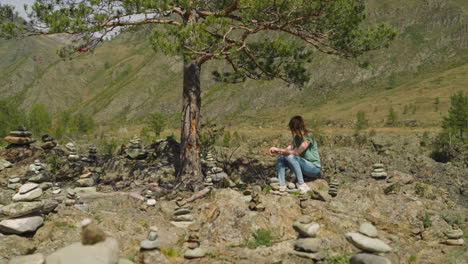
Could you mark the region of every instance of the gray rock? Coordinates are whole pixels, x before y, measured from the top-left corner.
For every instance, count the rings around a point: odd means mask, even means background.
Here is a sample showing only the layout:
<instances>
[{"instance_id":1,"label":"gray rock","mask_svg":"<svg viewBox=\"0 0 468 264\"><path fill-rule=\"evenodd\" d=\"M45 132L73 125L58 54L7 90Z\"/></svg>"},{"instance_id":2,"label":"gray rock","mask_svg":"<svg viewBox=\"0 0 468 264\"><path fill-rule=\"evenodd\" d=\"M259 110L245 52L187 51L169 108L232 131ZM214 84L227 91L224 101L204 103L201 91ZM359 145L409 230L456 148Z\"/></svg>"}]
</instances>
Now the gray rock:
<instances>
[{"instance_id":1,"label":"gray rock","mask_svg":"<svg viewBox=\"0 0 468 264\"><path fill-rule=\"evenodd\" d=\"M457 239L462 237L463 235L463 231L460 229L456 229L454 230L450 230L443 233L450 239Z\"/></svg>"},{"instance_id":2,"label":"gray rock","mask_svg":"<svg viewBox=\"0 0 468 264\"><path fill-rule=\"evenodd\" d=\"M171 224L179 228L185 229L187 228L195 222L192 221L188 221L190 222L185 221L181 222L175 221L171 221Z\"/></svg>"},{"instance_id":3,"label":"gray rock","mask_svg":"<svg viewBox=\"0 0 468 264\"><path fill-rule=\"evenodd\" d=\"M22 178L17 177L11 178L7 181L12 184L17 183L19 183L21 179Z\"/></svg>"},{"instance_id":4,"label":"gray rock","mask_svg":"<svg viewBox=\"0 0 468 264\"><path fill-rule=\"evenodd\" d=\"M369 237L374 238L378 236L378 234L377 230L371 223L365 222L360 225L359 231L360 233Z\"/></svg>"},{"instance_id":5,"label":"gray rock","mask_svg":"<svg viewBox=\"0 0 468 264\"><path fill-rule=\"evenodd\" d=\"M28 181L36 183L49 182L52 180L49 172L42 172L34 176L29 178Z\"/></svg>"},{"instance_id":6,"label":"gray rock","mask_svg":"<svg viewBox=\"0 0 468 264\"><path fill-rule=\"evenodd\" d=\"M37 230L43 223L43 218L40 216L27 216L29 217L24 217L5 220L1 221L0 224L0 231L4 233L11 234L21 234L29 232L33 232Z\"/></svg>"},{"instance_id":7,"label":"gray rock","mask_svg":"<svg viewBox=\"0 0 468 264\"><path fill-rule=\"evenodd\" d=\"M77 193L93 193L97 192L96 187L78 187L73 190Z\"/></svg>"},{"instance_id":8,"label":"gray rock","mask_svg":"<svg viewBox=\"0 0 468 264\"><path fill-rule=\"evenodd\" d=\"M18 193L13 196L13 201L17 202L22 201L32 201L37 199L43 194L42 189L38 188L35 189L27 193L23 194Z\"/></svg>"},{"instance_id":9,"label":"gray rock","mask_svg":"<svg viewBox=\"0 0 468 264\"><path fill-rule=\"evenodd\" d=\"M7 205L11 203L12 203L12 197L15 193L14 191L10 190L1 190L0 193L0 205ZM1 215L1 210L0 213Z\"/></svg>"},{"instance_id":10,"label":"gray rock","mask_svg":"<svg viewBox=\"0 0 468 264\"><path fill-rule=\"evenodd\" d=\"M213 172L212 179L214 183L215 181L215 183L220 181L224 179L229 179L228 175L226 173L222 172L222 168L220 172Z\"/></svg>"},{"instance_id":11,"label":"gray rock","mask_svg":"<svg viewBox=\"0 0 468 264\"><path fill-rule=\"evenodd\" d=\"M447 239L446 244L448 245L459 246L464 245L464 239Z\"/></svg>"},{"instance_id":12,"label":"gray rock","mask_svg":"<svg viewBox=\"0 0 468 264\"><path fill-rule=\"evenodd\" d=\"M81 187L91 187L95 185L95 182L93 178L83 178L85 179L80 179L75 182Z\"/></svg>"},{"instance_id":13,"label":"gray rock","mask_svg":"<svg viewBox=\"0 0 468 264\"><path fill-rule=\"evenodd\" d=\"M91 264L116 264L119 260L119 251L118 242L114 239L108 236L105 241L97 243L93 245L82 245L81 242L75 243L60 249L50 255L46 259L46 263L49 264L84 264L82 263Z\"/></svg>"},{"instance_id":14,"label":"gray rock","mask_svg":"<svg viewBox=\"0 0 468 264\"><path fill-rule=\"evenodd\" d=\"M45 214L47 214L55 210L56 208L59 204L59 202L55 200L49 199L45 199L47 200L42 200L43 207L40 211L40 213Z\"/></svg>"},{"instance_id":15,"label":"gray rock","mask_svg":"<svg viewBox=\"0 0 468 264\"><path fill-rule=\"evenodd\" d=\"M133 159L131 160L136 160L145 159L147 155L148 154L146 150L142 149L131 148L129 149L128 149L126 153L127 153L128 158Z\"/></svg>"},{"instance_id":16,"label":"gray rock","mask_svg":"<svg viewBox=\"0 0 468 264\"><path fill-rule=\"evenodd\" d=\"M43 254L39 253L35 254L16 257L12 258L8 263L9 264L44 264L45 262L45 258Z\"/></svg>"},{"instance_id":17,"label":"gray rock","mask_svg":"<svg viewBox=\"0 0 468 264\"><path fill-rule=\"evenodd\" d=\"M27 183L23 185L19 188L19 194L24 194L29 192L35 189L40 185L36 183Z\"/></svg>"},{"instance_id":18,"label":"gray rock","mask_svg":"<svg viewBox=\"0 0 468 264\"><path fill-rule=\"evenodd\" d=\"M158 240L152 240L146 239L142 241L141 240L140 247L143 249L151 250L154 249L159 249L160 247L160 241Z\"/></svg>"},{"instance_id":19,"label":"gray rock","mask_svg":"<svg viewBox=\"0 0 468 264\"><path fill-rule=\"evenodd\" d=\"M43 182L39 184L39 188L40 188L44 191L48 189L53 187L53 183L51 182Z\"/></svg>"},{"instance_id":20,"label":"gray rock","mask_svg":"<svg viewBox=\"0 0 468 264\"><path fill-rule=\"evenodd\" d=\"M298 221L296 221L293 225L293 227L301 236L306 237L315 237L320 227L321 226L317 223L313 223L305 224L301 223Z\"/></svg>"},{"instance_id":21,"label":"gray rock","mask_svg":"<svg viewBox=\"0 0 468 264\"><path fill-rule=\"evenodd\" d=\"M11 163L3 159L0 159L0 171L6 168L10 168L12 165Z\"/></svg>"},{"instance_id":22,"label":"gray rock","mask_svg":"<svg viewBox=\"0 0 468 264\"><path fill-rule=\"evenodd\" d=\"M345 234L346 239L352 244L358 248L364 251L372 253L384 253L389 252L391 251L391 247L386 244L386 243L379 239L374 238L370 238L359 233L350 232Z\"/></svg>"},{"instance_id":23,"label":"gray rock","mask_svg":"<svg viewBox=\"0 0 468 264\"><path fill-rule=\"evenodd\" d=\"M200 248L196 248L194 249L189 249L185 251L184 256L185 258L190 259L201 258L205 256L206 252L206 251Z\"/></svg>"},{"instance_id":24,"label":"gray rock","mask_svg":"<svg viewBox=\"0 0 468 264\"><path fill-rule=\"evenodd\" d=\"M349 261L350 264L392 264L391 262L388 258L371 254L364 253L360 253L351 257Z\"/></svg>"},{"instance_id":25,"label":"gray rock","mask_svg":"<svg viewBox=\"0 0 468 264\"><path fill-rule=\"evenodd\" d=\"M295 241L294 246L294 247L296 250L305 252L314 253L318 252L320 249L321 244L321 240L317 238L303 238Z\"/></svg>"},{"instance_id":26,"label":"gray rock","mask_svg":"<svg viewBox=\"0 0 468 264\"><path fill-rule=\"evenodd\" d=\"M9 184L8 183L7 188L12 190L16 190L20 188L22 184L20 183L15 183L13 184Z\"/></svg>"},{"instance_id":27,"label":"gray rock","mask_svg":"<svg viewBox=\"0 0 468 264\"><path fill-rule=\"evenodd\" d=\"M27 215L32 213L39 212L43 207L43 206L42 202L16 202L18 203L13 203L5 206L0 209L0 213L9 217L17 217Z\"/></svg>"}]
</instances>

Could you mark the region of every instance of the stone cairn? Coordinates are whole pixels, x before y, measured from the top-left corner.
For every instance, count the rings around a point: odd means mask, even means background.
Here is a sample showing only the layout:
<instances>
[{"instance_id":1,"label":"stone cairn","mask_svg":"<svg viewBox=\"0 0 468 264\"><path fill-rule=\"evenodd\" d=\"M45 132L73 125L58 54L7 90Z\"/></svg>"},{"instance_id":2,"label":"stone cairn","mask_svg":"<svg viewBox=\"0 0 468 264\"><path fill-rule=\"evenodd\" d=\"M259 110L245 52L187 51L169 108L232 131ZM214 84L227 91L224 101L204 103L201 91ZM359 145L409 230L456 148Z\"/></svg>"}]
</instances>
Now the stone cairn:
<instances>
[{"instance_id":1,"label":"stone cairn","mask_svg":"<svg viewBox=\"0 0 468 264\"><path fill-rule=\"evenodd\" d=\"M290 192L294 192L298 191L295 184L291 182L287 183L286 187L286 192L280 192L279 190L280 186L279 183L279 179L276 177L271 177L270 179L269 177L269 182L272 189L270 192L270 193L283 196Z\"/></svg>"},{"instance_id":2,"label":"stone cairn","mask_svg":"<svg viewBox=\"0 0 468 264\"><path fill-rule=\"evenodd\" d=\"M67 192L66 196L66 200L64 202L66 206L70 206L74 205L79 202L79 197L73 189L68 189Z\"/></svg>"},{"instance_id":3,"label":"stone cairn","mask_svg":"<svg viewBox=\"0 0 468 264\"><path fill-rule=\"evenodd\" d=\"M189 226L188 230L188 234L186 238L186 241L185 246L187 249L184 253L184 257L188 259L190 259L201 258L205 256L206 252L200 246L200 229L199 225L195 224L193 224Z\"/></svg>"},{"instance_id":4,"label":"stone cairn","mask_svg":"<svg viewBox=\"0 0 468 264\"><path fill-rule=\"evenodd\" d=\"M7 147L29 147L29 145L37 141L31 137L32 133L28 131L26 127L22 126L18 126L16 131L11 131L8 136L3 139L9 143L11 144Z\"/></svg>"},{"instance_id":5,"label":"stone cairn","mask_svg":"<svg viewBox=\"0 0 468 264\"><path fill-rule=\"evenodd\" d=\"M192 214L191 213L191 206L187 204L185 200L181 197L177 197L176 200L176 207L174 211L172 224L178 227L185 228L186 228L192 224L193 224L194 218Z\"/></svg>"},{"instance_id":6,"label":"stone cairn","mask_svg":"<svg viewBox=\"0 0 468 264\"><path fill-rule=\"evenodd\" d=\"M156 226L151 226L147 238L140 243L140 248L143 250L155 250L153 249L159 250L160 248L160 241L158 235L158 230Z\"/></svg>"},{"instance_id":7,"label":"stone cairn","mask_svg":"<svg viewBox=\"0 0 468 264\"><path fill-rule=\"evenodd\" d=\"M382 163L377 163L373 165L373 170L371 174L371 177L375 179L385 179L387 178L387 174Z\"/></svg>"},{"instance_id":8,"label":"stone cairn","mask_svg":"<svg viewBox=\"0 0 468 264\"><path fill-rule=\"evenodd\" d=\"M314 260L323 260L326 256L326 252L320 251L322 242L321 239L315 237L321 226L317 223L313 222L310 216L304 215L294 222L293 227L299 235L297 239L294 243L294 250L290 253L298 256Z\"/></svg>"},{"instance_id":9,"label":"stone cairn","mask_svg":"<svg viewBox=\"0 0 468 264\"><path fill-rule=\"evenodd\" d=\"M50 200L40 201L43 192L38 183L26 183L19 188L17 193L12 197L13 203L0 208L0 215L4 215L7 219L0 221L0 232L7 234L22 234L34 232L43 224L43 217L39 214L43 213L45 214L54 210L57 206L58 202Z\"/></svg>"},{"instance_id":10,"label":"stone cairn","mask_svg":"<svg viewBox=\"0 0 468 264\"><path fill-rule=\"evenodd\" d=\"M261 187L259 186L256 186L252 187L251 197L252 197L250 202L249 203L249 209L253 211L257 211L261 212L265 211L265 207L264 205L261 201L260 195L261 191Z\"/></svg>"},{"instance_id":11,"label":"stone cairn","mask_svg":"<svg viewBox=\"0 0 468 264\"><path fill-rule=\"evenodd\" d=\"M76 182L78 186L83 187L90 187L94 186L98 183L100 176L96 169L92 169L85 168L85 171L79 178Z\"/></svg>"},{"instance_id":12,"label":"stone cairn","mask_svg":"<svg viewBox=\"0 0 468 264\"><path fill-rule=\"evenodd\" d=\"M29 182L40 183L50 182L52 180L52 176L49 170L47 170L45 165L40 162L39 160L35 160L34 163L29 166L28 170L25 175Z\"/></svg>"},{"instance_id":13,"label":"stone cairn","mask_svg":"<svg viewBox=\"0 0 468 264\"><path fill-rule=\"evenodd\" d=\"M87 162L96 162L97 160L97 150L96 146L92 145L90 145L88 149L88 156L86 157L84 157L80 160Z\"/></svg>"},{"instance_id":14,"label":"stone cairn","mask_svg":"<svg viewBox=\"0 0 468 264\"><path fill-rule=\"evenodd\" d=\"M52 138L49 134L46 134L42 135L41 139L43 143L41 146L42 149L47 150L53 149L53 148L57 146L57 143L53 137Z\"/></svg>"},{"instance_id":15,"label":"stone cairn","mask_svg":"<svg viewBox=\"0 0 468 264\"><path fill-rule=\"evenodd\" d=\"M338 192L338 187L339 189L340 183L337 181L330 181L329 184L330 190L329 188L328 194L333 197L336 197Z\"/></svg>"},{"instance_id":16,"label":"stone cairn","mask_svg":"<svg viewBox=\"0 0 468 264\"><path fill-rule=\"evenodd\" d=\"M377 238L378 234L377 229L371 224L366 222L361 224L358 233L354 232L350 232L345 234L346 239L353 245L363 251L355 255L350 258L350 264L369 263L374 263L391 264L391 262L388 258L381 256L376 255L382 253L389 253L392 249L385 242Z\"/></svg>"},{"instance_id":17,"label":"stone cairn","mask_svg":"<svg viewBox=\"0 0 468 264\"><path fill-rule=\"evenodd\" d=\"M132 160L138 160L145 159L147 156L148 152L143 148L141 139L135 136L131 141L130 139L130 145L126 152L127 157Z\"/></svg>"},{"instance_id":18,"label":"stone cairn","mask_svg":"<svg viewBox=\"0 0 468 264\"><path fill-rule=\"evenodd\" d=\"M204 180L204 185L208 187L209 186L213 186L213 184L225 182L224 186L225 185L230 186L228 187L232 188L236 187L236 185L229 177L227 173L225 173L223 169L217 165L216 161L211 152L206 153L206 159L205 163L207 168L206 172L206 176Z\"/></svg>"},{"instance_id":19,"label":"stone cairn","mask_svg":"<svg viewBox=\"0 0 468 264\"><path fill-rule=\"evenodd\" d=\"M72 143L70 142L65 145L65 146L68 151L69 151L67 159L72 162L79 161L80 159L80 158L77 152L75 145Z\"/></svg>"},{"instance_id":20,"label":"stone cairn","mask_svg":"<svg viewBox=\"0 0 468 264\"><path fill-rule=\"evenodd\" d=\"M464 234L462 230L458 228L454 228L456 229L449 230L443 233L446 235L447 239L444 244L456 246L460 246L464 245L464 239L462 238Z\"/></svg>"}]
</instances>

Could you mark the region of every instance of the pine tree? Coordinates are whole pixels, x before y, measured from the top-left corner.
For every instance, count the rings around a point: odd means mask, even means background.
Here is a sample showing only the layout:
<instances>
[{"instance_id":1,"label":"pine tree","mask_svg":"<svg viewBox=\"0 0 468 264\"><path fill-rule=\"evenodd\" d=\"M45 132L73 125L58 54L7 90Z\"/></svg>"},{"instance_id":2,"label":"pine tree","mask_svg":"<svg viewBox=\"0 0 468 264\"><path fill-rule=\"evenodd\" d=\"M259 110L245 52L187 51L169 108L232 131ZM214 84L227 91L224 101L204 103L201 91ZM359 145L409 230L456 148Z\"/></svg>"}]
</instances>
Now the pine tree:
<instances>
[{"instance_id":1,"label":"pine tree","mask_svg":"<svg viewBox=\"0 0 468 264\"><path fill-rule=\"evenodd\" d=\"M387 46L396 34L396 30L386 24L382 24L372 27L365 23L365 5L363 1L357 0L208 0L201 1L187 0L166 1L162 0L36 0L30 11L31 24L26 24L14 20L7 6L0 7L0 24L0 37L27 36L60 33L67 33L80 36L73 45L66 47L59 52L63 56L73 56L84 50L93 49L109 35L119 29L144 25L154 25L152 33L148 37L154 49L168 55L180 55L183 60L183 99L181 141L181 169L178 176L181 189L197 189L201 187L200 140L199 136L201 99L200 78L202 67L207 61L216 59L225 61L228 66L223 73L214 72L213 77L219 81L238 82L248 78L269 80L275 78L279 78L289 83L301 85L309 81L309 76L304 65L311 60L313 51L348 58L354 58L365 52Z\"/></svg>"},{"instance_id":2,"label":"pine tree","mask_svg":"<svg viewBox=\"0 0 468 264\"><path fill-rule=\"evenodd\" d=\"M461 90L451 97L451 104L450 108L448 112L448 116L444 118L442 127L447 131L453 131L461 141L464 141L464 137L466 136L468 129L468 95L465 95Z\"/></svg>"}]
</instances>

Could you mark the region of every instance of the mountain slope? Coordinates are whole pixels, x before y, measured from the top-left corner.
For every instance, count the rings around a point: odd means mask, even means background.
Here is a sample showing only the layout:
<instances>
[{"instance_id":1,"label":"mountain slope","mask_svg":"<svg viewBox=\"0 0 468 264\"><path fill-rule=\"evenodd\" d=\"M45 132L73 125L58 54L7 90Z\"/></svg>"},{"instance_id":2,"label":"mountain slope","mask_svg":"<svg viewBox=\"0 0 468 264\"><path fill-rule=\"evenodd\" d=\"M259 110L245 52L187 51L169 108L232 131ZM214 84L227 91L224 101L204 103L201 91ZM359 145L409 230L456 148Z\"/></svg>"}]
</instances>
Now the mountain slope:
<instances>
[{"instance_id":1,"label":"mountain slope","mask_svg":"<svg viewBox=\"0 0 468 264\"><path fill-rule=\"evenodd\" d=\"M369 53L360 59L362 68L358 63L317 53L309 68L312 79L303 89L286 86L282 81L249 81L239 84L224 84L214 82L211 78L211 71L226 66L223 62L211 61L202 69L203 117L212 119L267 123L287 119L290 115L298 113L309 117L318 116L325 119L353 119L357 110L364 110L372 120L382 120L391 106L398 109L407 105L417 106L415 114L403 118L420 120L425 123L437 123L440 119L440 111L447 109L448 97L457 90L466 88L463 83L466 78L466 64L468 56L468 2L457 0L444 1L436 0L394 0L384 1L372 0L367 2L370 22L387 22L401 30L398 38L389 49ZM93 54L85 54L71 61L61 61L54 53L61 44L55 39L42 37L33 39L1 41L0 55L3 59L0 63L0 98L17 98L24 110L36 103L45 103L52 114L67 110L90 114L99 120L129 120L141 117L152 111L175 113L181 109L182 59L177 57L166 57L153 52L146 38L149 28L135 32L125 33L102 45ZM438 96L440 101L439 113L429 106Z\"/></svg>"}]
</instances>

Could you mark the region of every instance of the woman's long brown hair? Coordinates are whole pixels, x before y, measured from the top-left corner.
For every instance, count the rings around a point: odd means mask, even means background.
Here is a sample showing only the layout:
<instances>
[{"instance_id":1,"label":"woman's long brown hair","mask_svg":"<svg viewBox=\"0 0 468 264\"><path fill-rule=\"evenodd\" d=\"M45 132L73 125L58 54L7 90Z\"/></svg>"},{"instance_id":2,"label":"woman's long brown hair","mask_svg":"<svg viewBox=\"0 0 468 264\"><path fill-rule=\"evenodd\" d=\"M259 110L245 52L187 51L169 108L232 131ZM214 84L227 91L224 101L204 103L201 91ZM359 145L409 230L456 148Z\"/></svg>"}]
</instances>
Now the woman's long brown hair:
<instances>
[{"instance_id":1,"label":"woman's long brown hair","mask_svg":"<svg viewBox=\"0 0 468 264\"><path fill-rule=\"evenodd\" d=\"M289 125L289 127L293 136L297 136L296 135L302 138L304 138L304 135L310 132L308 130L302 117L300 116L295 116L290 120Z\"/></svg>"}]
</instances>

